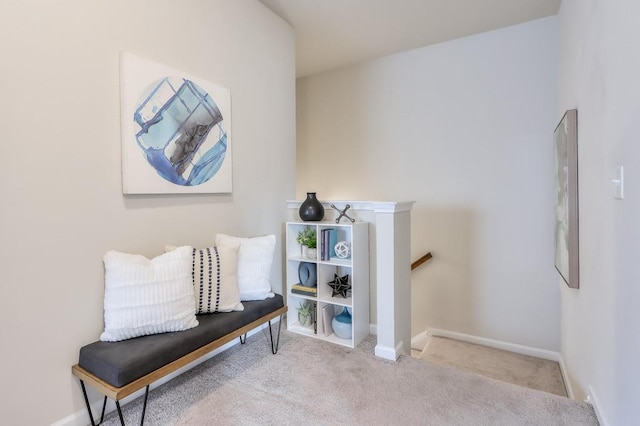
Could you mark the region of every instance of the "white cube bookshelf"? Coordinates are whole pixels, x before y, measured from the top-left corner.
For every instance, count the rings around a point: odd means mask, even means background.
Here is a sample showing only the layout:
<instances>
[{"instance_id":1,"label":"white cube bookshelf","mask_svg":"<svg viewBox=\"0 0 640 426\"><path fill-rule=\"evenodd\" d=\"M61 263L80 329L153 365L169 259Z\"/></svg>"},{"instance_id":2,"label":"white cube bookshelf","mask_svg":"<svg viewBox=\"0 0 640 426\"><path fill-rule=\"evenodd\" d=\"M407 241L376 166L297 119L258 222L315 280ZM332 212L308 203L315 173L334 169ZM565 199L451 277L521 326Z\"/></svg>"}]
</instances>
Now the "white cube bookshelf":
<instances>
[{"instance_id":1,"label":"white cube bookshelf","mask_svg":"<svg viewBox=\"0 0 640 426\"><path fill-rule=\"evenodd\" d=\"M369 333L369 224L365 222L346 223L324 222L286 222L286 288L288 309L287 326L289 331L350 347L354 347L364 339ZM326 304L337 316L345 307L350 311L352 318L352 330L351 337L346 339L336 336L332 329L325 332L322 315ZM321 230L334 229L338 235L336 241L348 241L351 248L350 257L345 259L333 257L322 261L321 246ZM299 284L298 272L301 262L307 262L309 268L315 268L317 280L317 295L296 294L291 291L293 285ZM302 256L302 247L296 240L298 233L306 228L315 229L317 237L317 255L311 259ZM332 289L327 283L334 280L335 274L341 277L348 275L351 290L345 299L341 294L332 296ZM314 305L313 313L315 321L310 325L301 325L298 320L298 308L301 303L310 303Z\"/></svg>"}]
</instances>

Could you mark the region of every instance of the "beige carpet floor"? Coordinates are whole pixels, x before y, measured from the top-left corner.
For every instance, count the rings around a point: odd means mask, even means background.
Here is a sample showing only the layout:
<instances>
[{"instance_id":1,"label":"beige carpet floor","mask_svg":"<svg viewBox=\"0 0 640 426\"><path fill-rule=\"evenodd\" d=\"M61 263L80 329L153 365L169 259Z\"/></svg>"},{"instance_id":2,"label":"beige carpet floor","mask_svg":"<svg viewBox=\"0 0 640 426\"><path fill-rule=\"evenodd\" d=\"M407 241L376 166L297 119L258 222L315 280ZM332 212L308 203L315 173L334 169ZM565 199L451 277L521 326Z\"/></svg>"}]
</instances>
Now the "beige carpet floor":
<instances>
[{"instance_id":1,"label":"beige carpet floor","mask_svg":"<svg viewBox=\"0 0 640 426\"><path fill-rule=\"evenodd\" d=\"M432 363L445 366L454 367L461 370L478 374L494 379L563 396L567 396L560 368L557 362L514 353L502 350L460 341L431 335L419 357Z\"/></svg>"},{"instance_id":2,"label":"beige carpet floor","mask_svg":"<svg viewBox=\"0 0 640 426\"><path fill-rule=\"evenodd\" d=\"M150 392L145 425L201 426L206 425L404 425L463 426L598 425L593 408L585 403L499 381L402 355L396 363L374 357L375 336L370 336L354 350L283 331L278 354L271 355L267 334L263 332L248 338L246 345L237 345ZM123 407L127 424L138 424L142 399L138 399ZM105 425L120 424L112 413Z\"/></svg>"}]
</instances>

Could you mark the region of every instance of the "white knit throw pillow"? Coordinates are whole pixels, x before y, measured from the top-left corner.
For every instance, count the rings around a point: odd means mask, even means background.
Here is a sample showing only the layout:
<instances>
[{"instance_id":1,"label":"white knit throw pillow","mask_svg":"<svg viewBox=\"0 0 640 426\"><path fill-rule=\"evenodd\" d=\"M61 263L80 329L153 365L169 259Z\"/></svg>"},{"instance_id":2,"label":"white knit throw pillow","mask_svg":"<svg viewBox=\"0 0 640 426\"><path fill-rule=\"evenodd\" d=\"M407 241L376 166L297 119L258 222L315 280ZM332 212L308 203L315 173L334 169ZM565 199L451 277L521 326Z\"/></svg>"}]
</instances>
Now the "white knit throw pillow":
<instances>
[{"instance_id":1,"label":"white knit throw pillow","mask_svg":"<svg viewBox=\"0 0 640 426\"><path fill-rule=\"evenodd\" d=\"M241 301L262 300L275 296L271 291L270 276L276 242L276 235L270 235L248 238L237 237L224 234L216 234L216 245L233 244L240 244L238 256L238 284Z\"/></svg>"},{"instance_id":2,"label":"white knit throw pillow","mask_svg":"<svg viewBox=\"0 0 640 426\"><path fill-rule=\"evenodd\" d=\"M100 338L103 341L118 341L145 335L186 330L199 325L195 316L194 293L192 282L192 247L185 246L151 259L143 256L110 251L104 255L105 275L104 317L105 328Z\"/></svg>"}]
</instances>

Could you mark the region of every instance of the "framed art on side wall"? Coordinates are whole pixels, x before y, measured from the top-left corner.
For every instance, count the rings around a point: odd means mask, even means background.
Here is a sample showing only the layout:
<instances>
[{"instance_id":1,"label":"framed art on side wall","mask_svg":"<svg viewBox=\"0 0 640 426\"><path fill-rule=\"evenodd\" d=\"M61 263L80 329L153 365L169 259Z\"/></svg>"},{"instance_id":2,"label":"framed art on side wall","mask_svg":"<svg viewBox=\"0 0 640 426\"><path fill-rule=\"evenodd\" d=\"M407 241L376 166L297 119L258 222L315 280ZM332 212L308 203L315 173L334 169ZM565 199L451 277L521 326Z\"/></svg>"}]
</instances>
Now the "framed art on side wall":
<instances>
[{"instance_id":1,"label":"framed art on side wall","mask_svg":"<svg viewBox=\"0 0 640 426\"><path fill-rule=\"evenodd\" d=\"M231 125L230 90L161 64L144 59L127 52L122 52L120 56L121 109L122 119L122 144L123 194L228 193L232 192Z\"/></svg>"},{"instance_id":2,"label":"framed art on side wall","mask_svg":"<svg viewBox=\"0 0 640 426\"><path fill-rule=\"evenodd\" d=\"M555 231L555 267L570 288L579 289L579 246L578 223L578 158L577 135L577 109L567 110L554 132L555 140L556 188L557 191Z\"/></svg>"}]
</instances>

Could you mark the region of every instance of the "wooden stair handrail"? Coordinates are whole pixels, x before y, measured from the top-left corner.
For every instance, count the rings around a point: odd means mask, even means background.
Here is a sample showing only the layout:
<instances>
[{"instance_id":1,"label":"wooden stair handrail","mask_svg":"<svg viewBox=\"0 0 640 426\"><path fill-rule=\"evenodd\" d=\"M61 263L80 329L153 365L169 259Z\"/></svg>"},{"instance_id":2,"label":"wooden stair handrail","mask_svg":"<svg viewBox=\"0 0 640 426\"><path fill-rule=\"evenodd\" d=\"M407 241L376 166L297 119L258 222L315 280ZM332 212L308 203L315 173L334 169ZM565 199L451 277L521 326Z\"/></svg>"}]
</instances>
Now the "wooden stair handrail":
<instances>
[{"instance_id":1,"label":"wooden stair handrail","mask_svg":"<svg viewBox=\"0 0 640 426\"><path fill-rule=\"evenodd\" d=\"M433 257L430 251L411 264L411 270L413 270L415 269Z\"/></svg>"}]
</instances>

